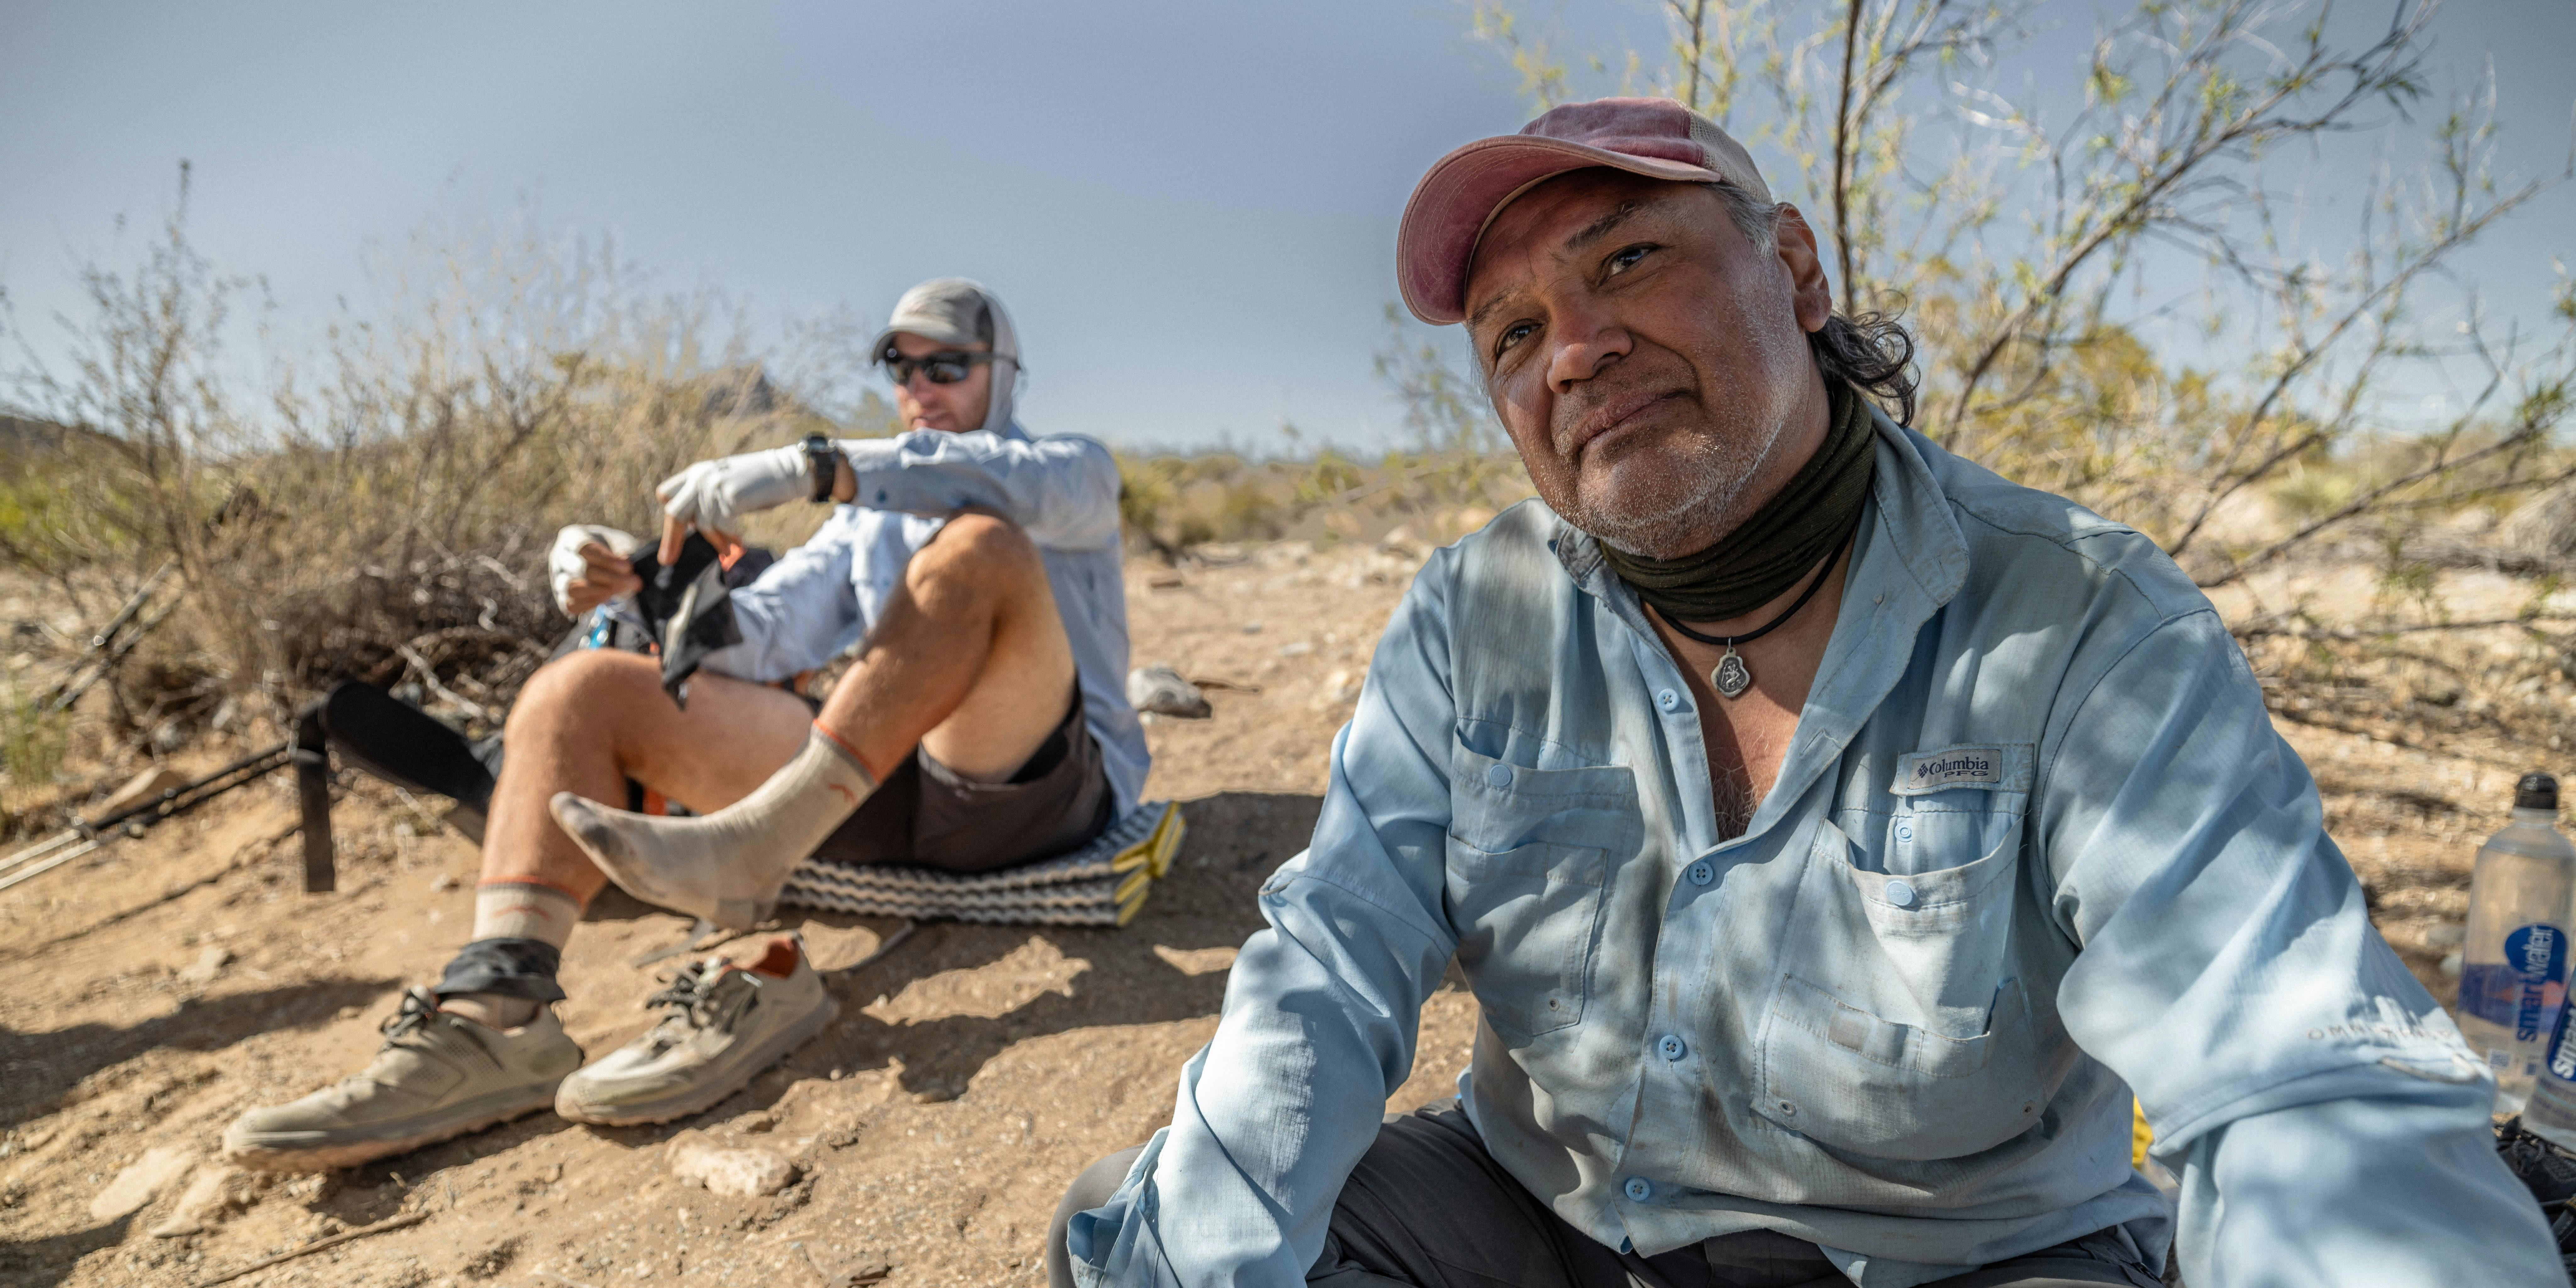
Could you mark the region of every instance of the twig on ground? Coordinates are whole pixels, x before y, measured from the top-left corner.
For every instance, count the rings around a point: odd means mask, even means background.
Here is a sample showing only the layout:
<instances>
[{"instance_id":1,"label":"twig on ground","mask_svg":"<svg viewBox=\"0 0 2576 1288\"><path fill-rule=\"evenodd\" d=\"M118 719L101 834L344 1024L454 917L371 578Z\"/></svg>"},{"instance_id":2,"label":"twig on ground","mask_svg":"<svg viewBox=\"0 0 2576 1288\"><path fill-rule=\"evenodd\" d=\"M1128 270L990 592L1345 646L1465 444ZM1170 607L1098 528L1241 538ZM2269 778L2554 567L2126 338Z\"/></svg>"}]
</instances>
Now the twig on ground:
<instances>
[{"instance_id":1,"label":"twig on ground","mask_svg":"<svg viewBox=\"0 0 2576 1288\"><path fill-rule=\"evenodd\" d=\"M836 968L828 973L849 975L884 957L911 937L918 930L918 923L907 919L901 927L881 941L874 951L848 966Z\"/></svg>"},{"instance_id":2,"label":"twig on ground","mask_svg":"<svg viewBox=\"0 0 2576 1288\"><path fill-rule=\"evenodd\" d=\"M497 723L497 717L485 707L466 698L439 682L431 663L409 644L397 645L397 652L420 677L425 687L442 699L460 708L470 716L488 722Z\"/></svg>"},{"instance_id":3,"label":"twig on ground","mask_svg":"<svg viewBox=\"0 0 2576 1288\"><path fill-rule=\"evenodd\" d=\"M418 1224L428 1219L431 1214L425 1211L395 1216L370 1225L322 1238L297 1249L263 1258L221 1275L198 1282L193 1288L212 1288L275 1265L352 1241Z\"/></svg>"}]
</instances>

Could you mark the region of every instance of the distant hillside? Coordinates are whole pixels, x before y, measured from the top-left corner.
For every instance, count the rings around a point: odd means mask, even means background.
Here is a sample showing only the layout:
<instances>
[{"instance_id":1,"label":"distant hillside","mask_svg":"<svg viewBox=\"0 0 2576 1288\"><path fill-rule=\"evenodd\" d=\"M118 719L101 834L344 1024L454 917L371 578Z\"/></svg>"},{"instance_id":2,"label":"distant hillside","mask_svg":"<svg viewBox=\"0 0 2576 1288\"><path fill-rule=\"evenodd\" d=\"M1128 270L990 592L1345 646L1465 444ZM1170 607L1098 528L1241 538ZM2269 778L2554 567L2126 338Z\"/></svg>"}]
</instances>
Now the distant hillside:
<instances>
[{"instance_id":1,"label":"distant hillside","mask_svg":"<svg viewBox=\"0 0 2576 1288\"><path fill-rule=\"evenodd\" d=\"M63 451L67 445L84 439L101 437L93 432L46 421L0 414L0 478L14 477L36 459Z\"/></svg>"}]
</instances>

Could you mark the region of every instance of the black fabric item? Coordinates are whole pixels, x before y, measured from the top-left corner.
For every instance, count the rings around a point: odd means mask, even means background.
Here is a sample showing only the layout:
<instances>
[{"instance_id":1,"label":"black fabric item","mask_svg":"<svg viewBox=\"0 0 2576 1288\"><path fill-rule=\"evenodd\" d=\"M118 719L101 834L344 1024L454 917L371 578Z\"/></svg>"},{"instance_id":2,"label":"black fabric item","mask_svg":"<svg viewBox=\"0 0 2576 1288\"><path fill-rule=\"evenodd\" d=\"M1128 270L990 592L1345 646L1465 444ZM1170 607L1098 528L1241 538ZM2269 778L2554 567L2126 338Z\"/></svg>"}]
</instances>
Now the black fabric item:
<instances>
[{"instance_id":1,"label":"black fabric item","mask_svg":"<svg viewBox=\"0 0 2576 1288\"><path fill-rule=\"evenodd\" d=\"M2576 1198L2576 1156L2522 1127L2518 1115L2497 1127L2497 1148L2502 1161L2545 1210ZM2576 1251L2576 1247L2562 1246L2562 1251Z\"/></svg>"},{"instance_id":2,"label":"black fabric item","mask_svg":"<svg viewBox=\"0 0 2576 1288\"><path fill-rule=\"evenodd\" d=\"M345 761L376 777L411 790L441 794L480 812L487 803L495 780L464 737L445 724L373 686L349 681L332 688L319 709L331 745Z\"/></svg>"},{"instance_id":3,"label":"black fabric item","mask_svg":"<svg viewBox=\"0 0 2576 1288\"><path fill-rule=\"evenodd\" d=\"M1830 404L1828 433L1814 454L1768 503L1706 550L1672 559L1651 558L1599 543L1606 563L1649 605L1673 621L1709 622L1729 620L1755 611L1787 591L1818 564L1853 530L1870 490L1875 464L1875 430L1868 402L1842 380L1827 377Z\"/></svg>"},{"instance_id":4,"label":"black fabric item","mask_svg":"<svg viewBox=\"0 0 2576 1288\"><path fill-rule=\"evenodd\" d=\"M1320 1288L1849 1288L1849 1283L1815 1245L1779 1232L1758 1230L1720 1237L1648 1258L1607 1248L1565 1222L1494 1162L1455 1100L1385 1117L1379 1136L1352 1172L1335 1205L1323 1251L1305 1281ZM1925 1288L2161 1288L2116 1228L1940 1281ZM1051 1288L1073 1285L1065 1237L1072 1215L1106 1204L1142 1150L1127 1150L1100 1160L1078 1177L1059 1204L1047 1238L1047 1269Z\"/></svg>"},{"instance_id":5,"label":"black fabric item","mask_svg":"<svg viewBox=\"0 0 2576 1288\"><path fill-rule=\"evenodd\" d=\"M557 981L561 958L560 949L541 940L521 938L490 938L470 942L452 959L432 992L440 998L472 993L487 993L539 1002L562 1001L566 996Z\"/></svg>"},{"instance_id":6,"label":"black fabric item","mask_svg":"<svg viewBox=\"0 0 2576 1288\"><path fill-rule=\"evenodd\" d=\"M959 872L990 871L1060 854L1090 841L1113 823L1114 803L1097 743L1085 722L1077 683L1065 717L1006 783L985 783L965 778L918 747L813 853L814 861L851 865L871 863L911 864Z\"/></svg>"}]
</instances>

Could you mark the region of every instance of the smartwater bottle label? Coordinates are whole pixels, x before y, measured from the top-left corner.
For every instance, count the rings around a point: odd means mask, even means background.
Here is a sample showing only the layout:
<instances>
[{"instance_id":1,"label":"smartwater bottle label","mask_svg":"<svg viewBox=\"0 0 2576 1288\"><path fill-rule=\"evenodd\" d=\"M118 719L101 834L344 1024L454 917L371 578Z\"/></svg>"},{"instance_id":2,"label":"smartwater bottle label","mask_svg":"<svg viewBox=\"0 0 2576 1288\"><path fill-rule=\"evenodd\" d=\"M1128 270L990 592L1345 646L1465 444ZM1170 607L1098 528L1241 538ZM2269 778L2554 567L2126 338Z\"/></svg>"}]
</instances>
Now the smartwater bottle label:
<instances>
[{"instance_id":1,"label":"smartwater bottle label","mask_svg":"<svg viewBox=\"0 0 2576 1288\"><path fill-rule=\"evenodd\" d=\"M2550 1014L2564 998L2563 972L2567 958L2566 933L2552 925L2538 924L2521 927L2506 937L2505 954L2507 964L2516 968L2519 976L2512 1022L2517 1041L2531 1041L2541 1036L2542 1026L2555 1017Z\"/></svg>"},{"instance_id":2,"label":"smartwater bottle label","mask_svg":"<svg viewBox=\"0 0 2576 1288\"><path fill-rule=\"evenodd\" d=\"M2544 1056L2543 1067L2548 1075L2562 1082L2576 1082L2576 1046L2567 1041L2570 1015L2576 1013L2576 1008L2562 1007L2556 1021Z\"/></svg>"},{"instance_id":3,"label":"smartwater bottle label","mask_svg":"<svg viewBox=\"0 0 2576 1288\"><path fill-rule=\"evenodd\" d=\"M2473 964L2464 971L2459 999L2463 1010L2487 1022L2512 1029L2518 1042L2538 1039L2553 1020L2565 993L2564 971L2568 955L2568 933L2552 925L2538 923L2519 928L2506 936L2502 962Z\"/></svg>"}]
</instances>

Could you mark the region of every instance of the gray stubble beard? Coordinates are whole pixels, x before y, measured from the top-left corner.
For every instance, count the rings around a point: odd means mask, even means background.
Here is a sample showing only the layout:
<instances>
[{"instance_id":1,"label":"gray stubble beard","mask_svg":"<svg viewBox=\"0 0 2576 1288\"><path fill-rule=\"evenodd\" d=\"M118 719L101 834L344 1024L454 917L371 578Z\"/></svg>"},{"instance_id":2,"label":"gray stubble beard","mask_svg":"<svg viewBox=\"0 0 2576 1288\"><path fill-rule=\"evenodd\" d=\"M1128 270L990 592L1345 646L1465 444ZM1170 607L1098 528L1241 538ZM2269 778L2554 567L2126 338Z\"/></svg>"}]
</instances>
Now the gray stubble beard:
<instances>
[{"instance_id":1,"label":"gray stubble beard","mask_svg":"<svg viewBox=\"0 0 2576 1288\"><path fill-rule=\"evenodd\" d=\"M1683 467L1651 480L1642 492L1616 508L1587 496L1579 471L1564 517L1574 526L1623 551L1650 558L1671 559L1697 552L1732 533L1757 507L1747 502L1747 491L1776 448L1784 430L1784 418L1772 418L1767 432L1756 443L1731 427L1712 427L1711 432L1690 435L1685 441Z\"/></svg>"}]
</instances>

